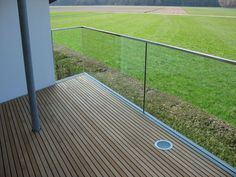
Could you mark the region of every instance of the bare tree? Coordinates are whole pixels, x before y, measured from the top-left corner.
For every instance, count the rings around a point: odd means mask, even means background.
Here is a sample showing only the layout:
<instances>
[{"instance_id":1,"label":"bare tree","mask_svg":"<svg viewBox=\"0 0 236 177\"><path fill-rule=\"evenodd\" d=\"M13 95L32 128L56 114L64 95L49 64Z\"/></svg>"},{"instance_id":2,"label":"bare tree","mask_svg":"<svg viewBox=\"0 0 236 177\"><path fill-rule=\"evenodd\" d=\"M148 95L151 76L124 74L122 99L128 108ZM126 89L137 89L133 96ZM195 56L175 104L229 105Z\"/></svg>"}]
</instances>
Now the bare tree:
<instances>
[{"instance_id":1,"label":"bare tree","mask_svg":"<svg viewBox=\"0 0 236 177\"><path fill-rule=\"evenodd\" d=\"M221 7L236 7L236 0L219 0L219 3Z\"/></svg>"}]
</instances>

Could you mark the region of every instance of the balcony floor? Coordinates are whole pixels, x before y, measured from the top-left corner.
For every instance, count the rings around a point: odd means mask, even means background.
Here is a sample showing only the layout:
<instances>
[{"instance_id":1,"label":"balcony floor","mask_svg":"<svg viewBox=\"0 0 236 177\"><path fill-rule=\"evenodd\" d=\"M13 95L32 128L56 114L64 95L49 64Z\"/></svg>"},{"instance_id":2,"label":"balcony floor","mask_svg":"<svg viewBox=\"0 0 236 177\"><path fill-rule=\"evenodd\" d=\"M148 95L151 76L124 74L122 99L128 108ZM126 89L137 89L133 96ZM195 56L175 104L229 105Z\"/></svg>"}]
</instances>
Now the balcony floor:
<instances>
[{"instance_id":1,"label":"balcony floor","mask_svg":"<svg viewBox=\"0 0 236 177\"><path fill-rule=\"evenodd\" d=\"M62 177L79 176L145 176L217 176L221 177L230 175L209 160L198 153L164 130L158 125L147 119L144 115L127 104L115 96L107 89L85 74L66 80L46 89L42 90L38 92L38 98L40 113L42 121L42 131L37 134L32 133L30 120L29 107L26 96L19 98L0 105L0 176L14 176L30 177L39 176L45 177L48 176ZM159 151L154 146L155 141L163 138L172 141L174 145L173 149L169 151Z\"/></svg>"}]
</instances>

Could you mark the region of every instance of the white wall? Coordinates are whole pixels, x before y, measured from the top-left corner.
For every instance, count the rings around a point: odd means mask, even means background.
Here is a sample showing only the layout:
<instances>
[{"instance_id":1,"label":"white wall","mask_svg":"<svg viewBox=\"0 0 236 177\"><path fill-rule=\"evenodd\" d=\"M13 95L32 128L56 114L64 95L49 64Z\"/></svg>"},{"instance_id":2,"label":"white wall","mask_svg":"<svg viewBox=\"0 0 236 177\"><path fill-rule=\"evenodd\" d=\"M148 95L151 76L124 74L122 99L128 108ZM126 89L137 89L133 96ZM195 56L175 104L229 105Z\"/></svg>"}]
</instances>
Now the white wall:
<instances>
[{"instance_id":1,"label":"white wall","mask_svg":"<svg viewBox=\"0 0 236 177\"><path fill-rule=\"evenodd\" d=\"M23 58L21 43L21 39L17 6L17 0L0 0L0 103L7 101L26 94L27 90ZM50 27L49 10L48 0L28 0L28 11L30 31L30 36L32 48L32 53L33 65L35 80L35 85L37 90L47 87L55 83L54 72L54 68L51 41Z\"/></svg>"},{"instance_id":2,"label":"white wall","mask_svg":"<svg viewBox=\"0 0 236 177\"><path fill-rule=\"evenodd\" d=\"M23 59L21 44L20 30L19 25L17 6L16 0L0 0L0 103L19 96L26 94L27 92Z\"/></svg>"},{"instance_id":3,"label":"white wall","mask_svg":"<svg viewBox=\"0 0 236 177\"><path fill-rule=\"evenodd\" d=\"M47 0L28 0L28 4L29 6L28 11L30 31L31 41L31 45L33 61L33 65L35 80L35 85L37 89L41 89L50 85L54 84L55 80L54 70L53 55L52 50L51 35L50 26L49 5L49 1Z\"/></svg>"}]
</instances>

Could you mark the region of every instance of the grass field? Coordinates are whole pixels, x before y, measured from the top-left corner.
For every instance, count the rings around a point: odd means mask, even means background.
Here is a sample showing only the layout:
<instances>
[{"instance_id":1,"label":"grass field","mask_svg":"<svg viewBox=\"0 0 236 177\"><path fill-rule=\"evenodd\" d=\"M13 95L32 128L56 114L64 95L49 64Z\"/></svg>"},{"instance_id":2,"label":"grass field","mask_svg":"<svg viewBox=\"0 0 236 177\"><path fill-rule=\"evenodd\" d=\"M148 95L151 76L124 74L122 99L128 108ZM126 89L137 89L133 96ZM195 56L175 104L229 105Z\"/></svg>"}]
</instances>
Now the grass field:
<instances>
[{"instance_id":1,"label":"grass field","mask_svg":"<svg viewBox=\"0 0 236 177\"><path fill-rule=\"evenodd\" d=\"M81 25L89 26L147 39L179 46L229 58L236 59L236 19L227 18L205 17L173 16L169 16L146 14L114 14L92 13L64 13L52 13L52 24L53 28L60 27L67 27ZM235 126L236 126L236 108L235 104L236 96L236 67L213 61L208 61L202 58L163 48L154 46L149 46L148 59L148 83L151 87L176 96ZM81 52L82 47L86 55L106 64L111 67L121 71L140 80L143 80L144 56L144 44L140 43L108 36L89 31L84 31L82 35L78 29L73 31L61 32L54 36L56 41L68 47ZM225 10L212 8L212 13L217 11L218 15L224 15L227 13L231 13L232 9ZM202 14L206 9L199 8L198 14ZM79 40L83 35L83 48ZM197 11L193 8L187 8L191 11Z\"/></svg>"},{"instance_id":2,"label":"grass field","mask_svg":"<svg viewBox=\"0 0 236 177\"><path fill-rule=\"evenodd\" d=\"M66 12L58 13L54 12L52 15L52 28L77 26L80 25L93 27L128 35L147 39L177 46L191 49L221 56L227 58L236 59L236 19L228 18L204 17L180 16L159 15L151 14L115 14L93 13L86 13Z\"/></svg>"}]
</instances>

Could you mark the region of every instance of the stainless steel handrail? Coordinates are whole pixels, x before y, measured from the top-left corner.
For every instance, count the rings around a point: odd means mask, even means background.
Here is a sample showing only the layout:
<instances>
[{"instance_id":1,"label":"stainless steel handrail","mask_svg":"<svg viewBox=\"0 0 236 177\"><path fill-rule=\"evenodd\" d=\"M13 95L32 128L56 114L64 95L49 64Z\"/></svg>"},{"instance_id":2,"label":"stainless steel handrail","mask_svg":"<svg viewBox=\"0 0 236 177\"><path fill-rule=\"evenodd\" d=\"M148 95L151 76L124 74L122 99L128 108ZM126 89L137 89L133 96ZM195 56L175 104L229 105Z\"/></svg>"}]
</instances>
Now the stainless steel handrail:
<instances>
[{"instance_id":1,"label":"stainless steel handrail","mask_svg":"<svg viewBox=\"0 0 236 177\"><path fill-rule=\"evenodd\" d=\"M202 56L200 57L204 57L207 59L215 60L226 63L234 65L236 65L236 61L234 60L228 59L221 57L204 53L187 49L174 46L157 42L152 41L143 39L141 38L137 38L126 35L116 33L103 30L101 30L94 28L83 26L76 26L74 27L64 28L60 28L52 29L52 31L53 31L72 30L73 29L81 28L94 31L103 33L120 37L124 37L125 38L134 40L150 44L161 46L163 47L172 49L195 55Z\"/></svg>"}]
</instances>

